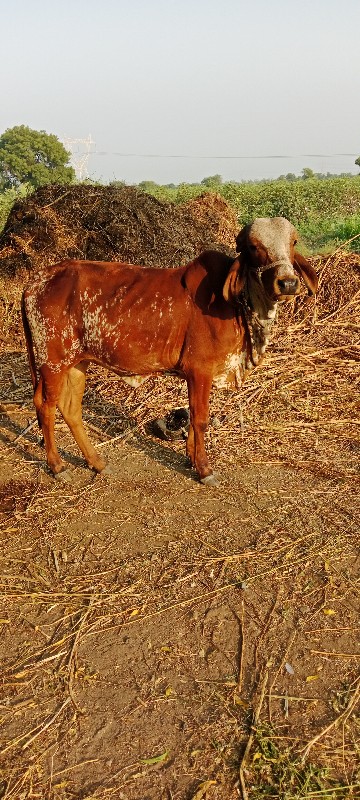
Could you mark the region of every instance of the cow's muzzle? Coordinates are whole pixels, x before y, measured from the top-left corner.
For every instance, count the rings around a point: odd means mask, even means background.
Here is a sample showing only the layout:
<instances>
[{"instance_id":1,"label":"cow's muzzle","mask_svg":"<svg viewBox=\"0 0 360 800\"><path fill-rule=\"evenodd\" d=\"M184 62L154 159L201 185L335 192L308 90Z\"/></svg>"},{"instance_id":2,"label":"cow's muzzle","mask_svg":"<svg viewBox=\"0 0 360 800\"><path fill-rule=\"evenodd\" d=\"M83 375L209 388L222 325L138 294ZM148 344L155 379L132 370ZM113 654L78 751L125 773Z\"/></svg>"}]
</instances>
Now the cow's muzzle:
<instances>
[{"instance_id":1,"label":"cow's muzzle","mask_svg":"<svg viewBox=\"0 0 360 800\"><path fill-rule=\"evenodd\" d=\"M264 270L261 275L261 280L264 288L268 296L277 301L286 300L300 293L300 282L298 276L296 275L288 269L279 269L278 265L274 265Z\"/></svg>"}]
</instances>

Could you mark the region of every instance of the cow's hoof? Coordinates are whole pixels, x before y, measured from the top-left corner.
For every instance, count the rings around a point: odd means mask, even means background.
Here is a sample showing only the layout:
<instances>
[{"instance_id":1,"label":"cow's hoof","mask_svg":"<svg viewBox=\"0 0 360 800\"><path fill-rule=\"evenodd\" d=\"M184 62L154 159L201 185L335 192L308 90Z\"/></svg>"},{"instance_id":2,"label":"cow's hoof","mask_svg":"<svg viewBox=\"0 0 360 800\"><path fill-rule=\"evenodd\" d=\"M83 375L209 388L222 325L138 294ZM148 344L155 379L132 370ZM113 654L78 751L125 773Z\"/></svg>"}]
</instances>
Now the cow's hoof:
<instances>
[{"instance_id":1,"label":"cow's hoof","mask_svg":"<svg viewBox=\"0 0 360 800\"><path fill-rule=\"evenodd\" d=\"M67 469L64 469L54 475L56 481L63 483L72 483L73 481L73 476L71 471Z\"/></svg>"},{"instance_id":2,"label":"cow's hoof","mask_svg":"<svg viewBox=\"0 0 360 800\"><path fill-rule=\"evenodd\" d=\"M111 476L115 474L114 468L109 464L107 464L98 474L102 476Z\"/></svg>"},{"instance_id":3,"label":"cow's hoof","mask_svg":"<svg viewBox=\"0 0 360 800\"><path fill-rule=\"evenodd\" d=\"M214 473L211 474L201 479L200 480L201 483L206 486L218 487L219 486L221 482L218 476Z\"/></svg>"}]
</instances>

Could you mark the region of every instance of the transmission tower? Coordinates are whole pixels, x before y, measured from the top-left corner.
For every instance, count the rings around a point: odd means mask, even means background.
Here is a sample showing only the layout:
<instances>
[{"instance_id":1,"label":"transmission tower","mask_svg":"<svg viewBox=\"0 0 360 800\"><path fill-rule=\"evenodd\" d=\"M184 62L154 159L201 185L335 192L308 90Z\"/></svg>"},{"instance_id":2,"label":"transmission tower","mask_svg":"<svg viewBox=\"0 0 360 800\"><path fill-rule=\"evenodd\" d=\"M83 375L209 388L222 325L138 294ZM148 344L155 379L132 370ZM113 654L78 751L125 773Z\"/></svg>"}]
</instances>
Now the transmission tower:
<instances>
[{"instance_id":1,"label":"transmission tower","mask_svg":"<svg viewBox=\"0 0 360 800\"><path fill-rule=\"evenodd\" d=\"M75 170L76 176L79 181L83 181L88 175L87 165L91 152L93 152L91 148L95 143L92 138L90 133L87 138L77 138L63 137L62 141L66 149L70 151L71 155L70 161Z\"/></svg>"}]
</instances>

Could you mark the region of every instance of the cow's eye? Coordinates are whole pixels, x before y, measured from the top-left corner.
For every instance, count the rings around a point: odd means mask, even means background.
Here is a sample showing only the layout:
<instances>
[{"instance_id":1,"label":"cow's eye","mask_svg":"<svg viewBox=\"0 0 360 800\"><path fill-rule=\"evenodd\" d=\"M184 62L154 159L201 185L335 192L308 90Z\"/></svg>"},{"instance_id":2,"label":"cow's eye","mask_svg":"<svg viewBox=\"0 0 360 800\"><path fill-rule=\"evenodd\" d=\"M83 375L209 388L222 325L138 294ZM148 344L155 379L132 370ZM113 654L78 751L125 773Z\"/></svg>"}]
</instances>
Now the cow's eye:
<instances>
[{"instance_id":1,"label":"cow's eye","mask_svg":"<svg viewBox=\"0 0 360 800\"><path fill-rule=\"evenodd\" d=\"M294 247L297 243L297 241L295 238L293 245L294 243Z\"/></svg>"},{"instance_id":2,"label":"cow's eye","mask_svg":"<svg viewBox=\"0 0 360 800\"><path fill-rule=\"evenodd\" d=\"M257 246L253 244L250 244L250 251L251 249L254 253L257 249Z\"/></svg>"}]
</instances>

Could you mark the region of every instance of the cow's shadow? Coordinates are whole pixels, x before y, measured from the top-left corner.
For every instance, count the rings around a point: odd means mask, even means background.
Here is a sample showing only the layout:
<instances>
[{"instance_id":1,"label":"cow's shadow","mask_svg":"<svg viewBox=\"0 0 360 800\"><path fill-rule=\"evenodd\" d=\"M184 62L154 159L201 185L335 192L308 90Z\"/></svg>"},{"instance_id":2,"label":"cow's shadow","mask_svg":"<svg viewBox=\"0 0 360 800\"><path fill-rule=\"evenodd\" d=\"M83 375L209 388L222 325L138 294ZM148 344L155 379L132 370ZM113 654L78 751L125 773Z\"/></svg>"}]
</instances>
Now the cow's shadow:
<instances>
[{"instance_id":1,"label":"cow's shadow","mask_svg":"<svg viewBox=\"0 0 360 800\"><path fill-rule=\"evenodd\" d=\"M38 427L32 399L32 389L26 355L19 351L3 353L0 357L0 442L11 447L25 461L35 463L48 474L49 472L45 462L45 454L41 432ZM99 434L106 452L106 444L113 446L118 442L119 448L125 440L134 448L169 470L177 472L186 477L196 479L196 473L189 465L187 458L151 436L151 426L145 426L146 433L140 431L135 419L113 402L103 396L99 390L90 384L85 391L83 406L83 418L92 442L96 445L96 433ZM59 446L60 455L66 463L75 467L88 467L82 456ZM12 406L21 412L21 423L11 411ZM68 430L59 413L56 426L60 425ZM71 448L78 449L71 435ZM39 456L39 447L43 448Z\"/></svg>"}]
</instances>

